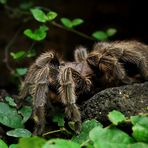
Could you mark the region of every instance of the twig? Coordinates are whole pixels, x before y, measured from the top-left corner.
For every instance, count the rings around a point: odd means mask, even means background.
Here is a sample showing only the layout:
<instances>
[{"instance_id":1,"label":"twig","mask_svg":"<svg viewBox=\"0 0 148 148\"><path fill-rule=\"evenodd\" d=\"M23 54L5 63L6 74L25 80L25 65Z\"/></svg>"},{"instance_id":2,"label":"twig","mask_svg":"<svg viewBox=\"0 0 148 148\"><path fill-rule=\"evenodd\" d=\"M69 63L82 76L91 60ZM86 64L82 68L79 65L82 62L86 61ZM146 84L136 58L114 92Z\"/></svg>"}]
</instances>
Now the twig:
<instances>
[{"instance_id":1,"label":"twig","mask_svg":"<svg viewBox=\"0 0 148 148\"><path fill-rule=\"evenodd\" d=\"M87 139L87 140L83 142L80 146L81 147L86 146L86 144L90 142L90 139Z\"/></svg>"},{"instance_id":2,"label":"twig","mask_svg":"<svg viewBox=\"0 0 148 148\"><path fill-rule=\"evenodd\" d=\"M95 39L83 33L71 28L67 28L63 26L62 25L57 23L58 22L53 21L49 23L53 24L52 25L62 29L68 31L72 32L80 36L89 40L95 41Z\"/></svg>"},{"instance_id":3,"label":"twig","mask_svg":"<svg viewBox=\"0 0 148 148\"><path fill-rule=\"evenodd\" d=\"M60 128L62 129L52 131L42 134L42 136L50 135L51 134L60 132L64 131L68 131L64 128Z\"/></svg>"},{"instance_id":4,"label":"twig","mask_svg":"<svg viewBox=\"0 0 148 148\"><path fill-rule=\"evenodd\" d=\"M15 41L18 36L18 34L19 34L21 29L23 28L21 27L20 27L12 38L7 45L4 50L4 58L3 62L5 63L8 70L13 74L14 74L14 71L12 67L10 66L9 61L9 51L11 47Z\"/></svg>"}]
</instances>

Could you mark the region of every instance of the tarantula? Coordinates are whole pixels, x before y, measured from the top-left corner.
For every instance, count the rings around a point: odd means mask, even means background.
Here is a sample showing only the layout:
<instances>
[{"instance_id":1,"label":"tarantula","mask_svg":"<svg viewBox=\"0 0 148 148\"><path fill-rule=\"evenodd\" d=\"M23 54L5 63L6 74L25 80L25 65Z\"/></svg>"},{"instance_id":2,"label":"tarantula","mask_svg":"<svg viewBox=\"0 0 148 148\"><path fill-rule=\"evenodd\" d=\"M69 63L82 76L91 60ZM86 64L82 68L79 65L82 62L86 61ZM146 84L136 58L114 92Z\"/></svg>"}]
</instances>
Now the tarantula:
<instances>
[{"instance_id":1,"label":"tarantula","mask_svg":"<svg viewBox=\"0 0 148 148\"><path fill-rule=\"evenodd\" d=\"M85 97L94 95L98 91L99 91L108 87L119 86L125 84L130 84L136 82L140 82L144 80L148 80L148 47L140 42L132 41L129 42L124 41L120 42L102 42L95 44L92 51L88 54L87 51L83 46L75 50L75 62L63 62L54 52L50 51L44 53L40 55L30 67L26 76L22 89L20 93L20 98L23 99L30 94L33 98L33 117L36 124L34 132L35 135L39 135L43 132L45 124L45 105L49 99L51 103L52 102L60 102L64 104L65 108L65 112L68 118L76 123L76 132L79 132L81 124L81 115L77 103L79 101Z\"/></svg>"}]
</instances>

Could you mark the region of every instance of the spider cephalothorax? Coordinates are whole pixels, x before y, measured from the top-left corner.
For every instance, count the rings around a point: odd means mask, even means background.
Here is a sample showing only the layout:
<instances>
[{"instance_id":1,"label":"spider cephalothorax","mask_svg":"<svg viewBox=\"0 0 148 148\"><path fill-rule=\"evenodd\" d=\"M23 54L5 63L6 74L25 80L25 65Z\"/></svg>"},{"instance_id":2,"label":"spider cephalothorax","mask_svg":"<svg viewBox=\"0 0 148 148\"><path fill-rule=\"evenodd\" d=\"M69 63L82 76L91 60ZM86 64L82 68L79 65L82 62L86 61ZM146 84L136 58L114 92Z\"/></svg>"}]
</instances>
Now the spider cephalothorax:
<instances>
[{"instance_id":1,"label":"spider cephalothorax","mask_svg":"<svg viewBox=\"0 0 148 148\"><path fill-rule=\"evenodd\" d=\"M65 108L65 112L68 118L77 123L76 132L79 132L81 123L81 117L79 109L76 103L77 102L83 99L83 100L93 95L96 91L104 89L108 87L119 86L125 84L130 84L134 82L140 82L148 79L148 50L147 46L141 43L137 42L112 42L110 43L104 42L96 44L91 52L87 54L87 50L85 48L81 47L75 50L75 62L63 62L55 53L50 51L44 53L39 56L36 60L30 67L27 74L25 79L24 84L20 93L20 98L25 98L28 94L32 95L33 99L33 117L36 124L34 134L42 134L45 124L45 104L47 104L47 100L64 104Z\"/></svg>"}]
</instances>

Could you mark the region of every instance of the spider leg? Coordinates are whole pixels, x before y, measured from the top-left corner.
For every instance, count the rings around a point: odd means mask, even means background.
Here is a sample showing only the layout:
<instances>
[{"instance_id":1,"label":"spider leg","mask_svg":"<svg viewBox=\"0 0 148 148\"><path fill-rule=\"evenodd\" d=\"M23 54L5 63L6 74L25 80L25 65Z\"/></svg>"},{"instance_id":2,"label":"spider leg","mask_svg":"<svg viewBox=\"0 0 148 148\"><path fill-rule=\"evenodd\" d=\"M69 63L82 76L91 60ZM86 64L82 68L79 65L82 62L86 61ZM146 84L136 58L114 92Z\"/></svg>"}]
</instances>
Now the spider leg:
<instances>
[{"instance_id":1,"label":"spider leg","mask_svg":"<svg viewBox=\"0 0 148 148\"><path fill-rule=\"evenodd\" d=\"M59 80L60 78L60 84L61 86L59 90L61 98L62 101L65 106L65 112L68 118L75 122L76 124L74 125L77 125L76 130L77 134L80 130L81 121L81 117L79 109L77 105L76 104L76 100L77 98L75 92L75 85L74 81L72 77L72 68L68 67L69 68L66 68L61 72Z\"/></svg>"},{"instance_id":2,"label":"spider leg","mask_svg":"<svg viewBox=\"0 0 148 148\"><path fill-rule=\"evenodd\" d=\"M28 93L33 97L33 118L35 122L35 126L33 134L36 135L41 135L44 129L45 123L45 105L47 101L47 97L49 82L49 78L51 71L51 67L56 65L56 61L58 65L58 62L56 58L52 52L47 52L45 53L44 53L36 59L35 63L30 67L25 79L24 86L21 91L20 94L22 94L22 99L24 99Z\"/></svg>"},{"instance_id":3,"label":"spider leg","mask_svg":"<svg viewBox=\"0 0 148 148\"><path fill-rule=\"evenodd\" d=\"M80 62L84 61L87 57L88 56L87 51L87 49L81 46L77 48L74 53L74 57L76 62Z\"/></svg>"},{"instance_id":4,"label":"spider leg","mask_svg":"<svg viewBox=\"0 0 148 148\"><path fill-rule=\"evenodd\" d=\"M148 66L146 62L146 58L140 53L132 50L128 51L130 50L126 51L124 51L122 57L121 55L121 60L124 62L128 62L136 65L140 74L142 78L142 79L147 80L148 80Z\"/></svg>"}]
</instances>

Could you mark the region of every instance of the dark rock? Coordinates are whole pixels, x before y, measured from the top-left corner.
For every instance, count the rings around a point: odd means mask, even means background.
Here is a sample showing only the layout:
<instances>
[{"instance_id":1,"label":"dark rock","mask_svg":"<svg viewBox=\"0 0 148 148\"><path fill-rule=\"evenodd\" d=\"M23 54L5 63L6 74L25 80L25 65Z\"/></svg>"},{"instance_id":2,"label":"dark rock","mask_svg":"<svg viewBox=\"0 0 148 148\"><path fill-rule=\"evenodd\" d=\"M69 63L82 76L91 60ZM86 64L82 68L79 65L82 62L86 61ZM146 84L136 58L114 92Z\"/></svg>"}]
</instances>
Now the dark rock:
<instances>
[{"instance_id":1,"label":"dark rock","mask_svg":"<svg viewBox=\"0 0 148 148\"><path fill-rule=\"evenodd\" d=\"M115 110L117 110L121 112L126 116L128 117L132 115L136 115L142 113L148 113L148 82L145 82L145 83L129 85L119 87L109 88L102 91L96 94L91 98L85 102L80 106L82 117L83 120L87 119L91 119L94 118L103 123L107 123L108 121L107 115L110 111Z\"/></svg>"}]
</instances>

